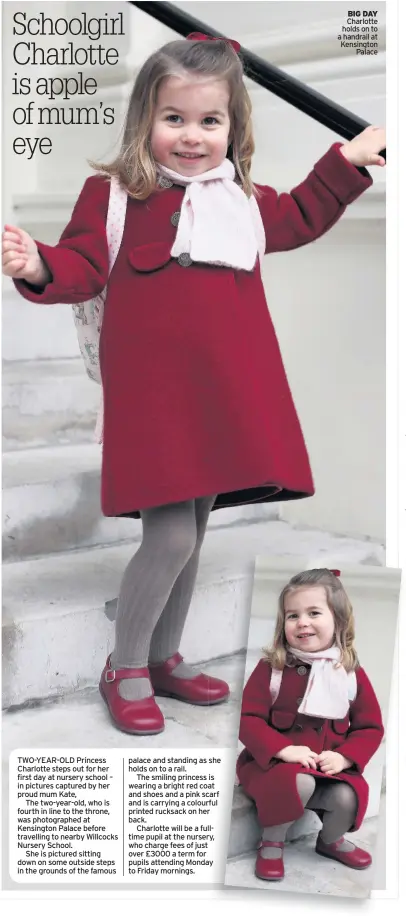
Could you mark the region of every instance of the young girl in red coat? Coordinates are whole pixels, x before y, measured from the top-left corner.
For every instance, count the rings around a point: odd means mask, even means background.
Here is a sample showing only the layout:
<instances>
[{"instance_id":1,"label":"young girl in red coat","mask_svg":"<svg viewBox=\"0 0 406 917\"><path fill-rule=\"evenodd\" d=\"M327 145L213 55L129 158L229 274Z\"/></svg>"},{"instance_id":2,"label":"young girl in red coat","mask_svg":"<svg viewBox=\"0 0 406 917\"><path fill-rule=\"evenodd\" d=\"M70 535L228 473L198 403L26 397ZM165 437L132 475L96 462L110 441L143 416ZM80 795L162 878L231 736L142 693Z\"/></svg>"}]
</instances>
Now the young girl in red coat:
<instances>
[{"instance_id":1,"label":"young girl in red coat","mask_svg":"<svg viewBox=\"0 0 406 917\"><path fill-rule=\"evenodd\" d=\"M372 181L364 165L385 165L378 151L385 146L384 131L370 127L349 143L335 143L298 187L279 196L273 188L254 185L250 176L253 143L250 101L244 83L238 43L196 35L169 43L149 57L138 74L130 100L121 150L116 159L86 180L69 223L56 247L35 241L24 231L7 225L3 240L3 268L25 298L41 304L78 303L96 296L109 281L99 348L104 402L104 435L102 469L102 510L106 516L142 516L143 543L125 571L118 602L115 648L102 674L100 689L115 725L128 732L146 734L162 731L165 722L153 695L167 694L189 703L212 704L226 699L229 687L220 680L196 673L183 662L178 650L195 583L200 550L211 509L244 503L299 498L313 494L311 471L261 281L260 265L264 253L298 248L324 234ZM124 233L117 258L109 278L106 230L110 176L116 176L128 193Z\"/></svg>"},{"instance_id":2,"label":"young girl in red coat","mask_svg":"<svg viewBox=\"0 0 406 917\"><path fill-rule=\"evenodd\" d=\"M266 880L282 879L284 875L283 851L287 830L303 813L305 807L317 812L323 824L316 843L316 852L358 870L371 865L371 855L345 839L344 832L357 830L362 822L368 805L368 785L361 773L382 742L383 728L380 707L368 677L360 666L354 646L354 620L351 604L336 572L325 569L315 569L295 575L281 592L273 644L251 674L243 692L240 737L245 747L237 762L237 773L243 789L255 802L263 832L256 863L256 876Z\"/></svg>"}]
</instances>

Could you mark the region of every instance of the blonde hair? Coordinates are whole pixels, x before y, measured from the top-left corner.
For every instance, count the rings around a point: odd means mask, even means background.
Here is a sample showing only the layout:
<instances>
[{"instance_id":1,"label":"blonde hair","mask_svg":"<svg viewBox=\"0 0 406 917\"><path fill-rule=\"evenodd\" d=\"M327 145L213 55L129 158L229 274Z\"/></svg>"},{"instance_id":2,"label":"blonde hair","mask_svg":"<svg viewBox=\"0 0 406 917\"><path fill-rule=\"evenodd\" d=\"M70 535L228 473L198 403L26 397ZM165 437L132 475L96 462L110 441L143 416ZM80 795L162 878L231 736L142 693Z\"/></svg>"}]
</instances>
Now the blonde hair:
<instances>
[{"instance_id":1,"label":"blonde hair","mask_svg":"<svg viewBox=\"0 0 406 917\"><path fill-rule=\"evenodd\" d=\"M243 65L237 54L225 40L178 40L168 43L149 57L140 69L133 88L124 125L121 148L114 161L108 164L89 162L93 168L105 174L118 177L130 196L143 201L156 189L156 166L149 143L159 88L163 80L170 76L183 76L188 73L198 77L211 77L215 80L226 80L229 88L230 145L227 155L235 166L237 180L248 197L257 192L250 177L251 162L254 151L251 114L252 108L250 99L243 81Z\"/></svg>"},{"instance_id":2,"label":"blonde hair","mask_svg":"<svg viewBox=\"0 0 406 917\"><path fill-rule=\"evenodd\" d=\"M274 669L283 669L289 660L289 654L285 632L285 600L288 595L303 587L322 586L325 591L327 604L333 615L335 624L334 641L341 651L340 661L347 672L355 670L360 665L354 645L355 631L353 609L347 594L339 578L331 571L325 568L309 570L296 574L283 589L278 599L278 612L273 642L269 647L264 648L264 657Z\"/></svg>"}]
</instances>

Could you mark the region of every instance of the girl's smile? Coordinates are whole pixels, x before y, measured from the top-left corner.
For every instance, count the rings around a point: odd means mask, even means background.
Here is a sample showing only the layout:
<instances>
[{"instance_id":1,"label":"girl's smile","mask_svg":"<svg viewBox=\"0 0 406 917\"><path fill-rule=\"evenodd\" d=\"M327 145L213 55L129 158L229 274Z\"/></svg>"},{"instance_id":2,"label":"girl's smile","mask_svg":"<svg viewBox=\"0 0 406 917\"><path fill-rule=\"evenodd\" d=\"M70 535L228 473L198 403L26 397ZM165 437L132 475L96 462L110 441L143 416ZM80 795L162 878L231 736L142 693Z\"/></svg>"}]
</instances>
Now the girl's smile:
<instances>
[{"instance_id":1,"label":"girl's smile","mask_svg":"<svg viewBox=\"0 0 406 917\"><path fill-rule=\"evenodd\" d=\"M230 122L228 112L229 90L226 82L221 80L194 78L189 74L184 77L172 76L164 79L159 89L150 142L155 161L186 176L196 175L219 166L226 157L229 142Z\"/></svg>"},{"instance_id":2,"label":"girl's smile","mask_svg":"<svg viewBox=\"0 0 406 917\"><path fill-rule=\"evenodd\" d=\"M326 649L333 645L335 626L334 617L327 603L325 590L323 586L312 586L310 587L299 587L287 595L285 601L285 634L287 642L294 648L303 649L309 652L318 652Z\"/></svg>"}]
</instances>

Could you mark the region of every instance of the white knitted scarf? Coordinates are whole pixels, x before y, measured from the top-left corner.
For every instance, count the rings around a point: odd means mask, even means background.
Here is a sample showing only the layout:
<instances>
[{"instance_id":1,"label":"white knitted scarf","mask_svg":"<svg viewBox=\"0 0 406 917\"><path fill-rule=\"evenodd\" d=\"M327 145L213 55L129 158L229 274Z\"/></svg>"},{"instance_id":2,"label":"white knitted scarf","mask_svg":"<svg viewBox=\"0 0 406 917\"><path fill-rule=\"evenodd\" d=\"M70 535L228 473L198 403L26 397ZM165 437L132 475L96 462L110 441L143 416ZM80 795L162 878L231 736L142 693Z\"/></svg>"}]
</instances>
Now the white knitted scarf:
<instances>
[{"instance_id":1,"label":"white knitted scarf","mask_svg":"<svg viewBox=\"0 0 406 917\"><path fill-rule=\"evenodd\" d=\"M261 264L265 249L265 234L262 220L257 201L253 195L249 199L235 181L235 167L230 161L226 158L220 166L195 176L186 177L158 163L159 172L177 184L184 185L186 189L181 208L176 238L171 251L172 257L177 258L182 254L188 253L192 261L201 262L248 271L253 271L258 255Z\"/></svg>"},{"instance_id":2,"label":"white knitted scarf","mask_svg":"<svg viewBox=\"0 0 406 917\"><path fill-rule=\"evenodd\" d=\"M299 650L288 645L289 653L300 661L311 665L311 669L303 699L298 709L299 713L314 717L329 719L342 719L348 714L349 704L356 696L357 690L357 684L355 672L347 672L341 664L337 664L340 658L340 651L337 645L322 651L312 653ZM283 671L272 668L270 690L273 705L279 693Z\"/></svg>"}]
</instances>

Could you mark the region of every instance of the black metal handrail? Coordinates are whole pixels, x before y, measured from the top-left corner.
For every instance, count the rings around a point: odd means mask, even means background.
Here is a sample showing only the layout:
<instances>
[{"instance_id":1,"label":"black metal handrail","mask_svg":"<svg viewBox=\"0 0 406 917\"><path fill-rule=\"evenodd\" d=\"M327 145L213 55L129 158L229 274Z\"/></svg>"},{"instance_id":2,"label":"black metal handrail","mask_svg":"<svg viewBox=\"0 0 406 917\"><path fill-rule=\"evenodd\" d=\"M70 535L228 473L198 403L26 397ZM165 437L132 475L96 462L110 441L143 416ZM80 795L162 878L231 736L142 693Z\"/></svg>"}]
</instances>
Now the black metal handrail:
<instances>
[{"instance_id":1,"label":"black metal handrail","mask_svg":"<svg viewBox=\"0 0 406 917\"><path fill-rule=\"evenodd\" d=\"M242 47L239 53L243 61L245 73L248 77L323 125L346 139L351 140L370 124L310 87L246 49ZM202 32L212 37L221 38L225 36L203 22L179 9L175 4L165 2L137 2L129 0L130 4L140 9L153 18L184 36L195 31ZM379 153L386 159L386 149Z\"/></svg>"}]
</instances>

